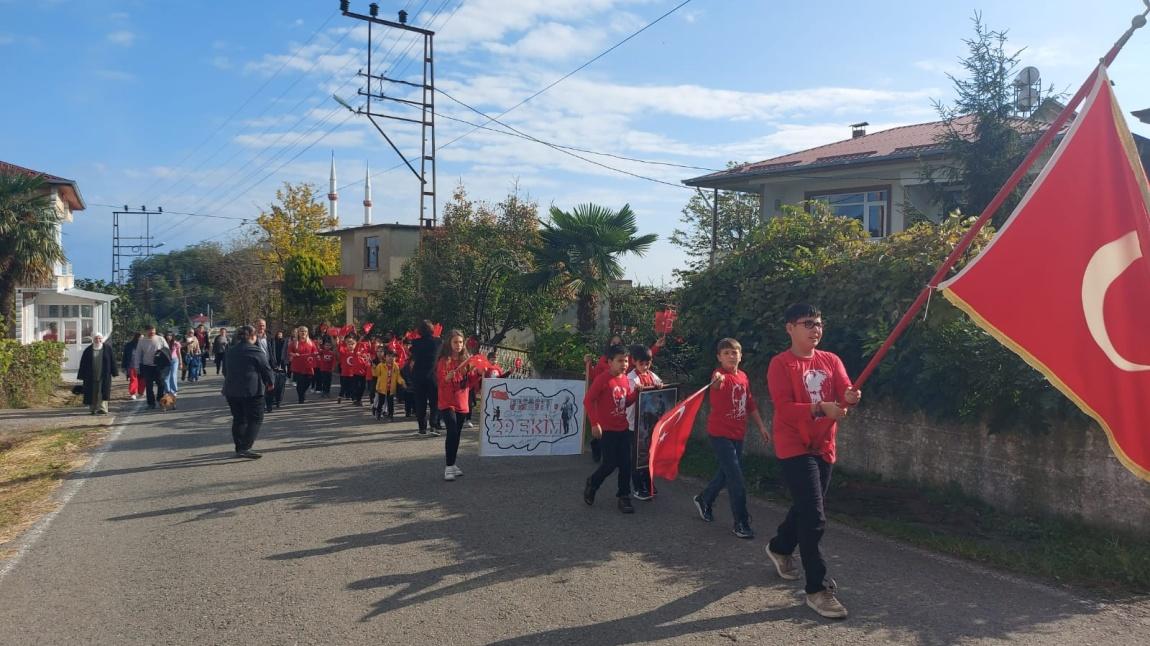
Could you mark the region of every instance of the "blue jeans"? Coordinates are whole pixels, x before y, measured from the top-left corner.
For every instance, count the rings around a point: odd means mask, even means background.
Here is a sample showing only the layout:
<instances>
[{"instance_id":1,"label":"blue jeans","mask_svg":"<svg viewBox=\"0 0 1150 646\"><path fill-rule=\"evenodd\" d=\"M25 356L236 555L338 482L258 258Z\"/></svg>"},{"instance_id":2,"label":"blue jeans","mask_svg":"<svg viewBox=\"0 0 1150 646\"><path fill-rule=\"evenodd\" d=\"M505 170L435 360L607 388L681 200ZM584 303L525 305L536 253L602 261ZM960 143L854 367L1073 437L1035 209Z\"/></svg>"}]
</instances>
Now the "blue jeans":
<instances>
[{"instance_id":1,"label":"blue jeans","mask_svg":"<svg viewBox=\"0 0 1150 646\"><path fill-rule=\"evenodd\" d=\"M711 506L722 489L727 487L732 516L735 522L749 522L746 501L745 483L741 467L741 457L743 442L725 438L708 436L719 464L719 471L706 487L701 495L704 503Z\"/></svg>"}]
</instances>

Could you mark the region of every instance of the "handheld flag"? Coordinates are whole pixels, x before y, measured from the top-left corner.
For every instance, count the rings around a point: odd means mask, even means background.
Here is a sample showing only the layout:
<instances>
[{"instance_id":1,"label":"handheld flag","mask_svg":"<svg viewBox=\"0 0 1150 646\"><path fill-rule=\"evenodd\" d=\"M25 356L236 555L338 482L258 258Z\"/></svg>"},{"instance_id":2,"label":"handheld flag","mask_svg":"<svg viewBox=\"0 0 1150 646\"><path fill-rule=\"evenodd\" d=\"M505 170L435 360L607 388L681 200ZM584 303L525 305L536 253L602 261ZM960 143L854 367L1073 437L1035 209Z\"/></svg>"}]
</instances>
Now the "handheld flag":
<instances>
[{"instance_id":1,"label":"handheld flag","mask_svg":"<svg viewBox=\"0 0 1150 646\"><path fill-rule=\"evenodd\" d=\"M680 462L685 451L686 445L706 392L709 386L705 386L663 415L652 428L649 455L649 472L652 478L657 476L669 480L674 480L678 474Z\"/></svg>"},{"instance_id":2,"label":"handheld flag","mask_svg":"<svg viewBox=\"0 0 1150 646\"><path fill-rule=\"evenodd\" d=\"M1140 478L1150 481L1150 344L1144 330L1150 315L1150 187L1103 66L1099 71L1084 107L1045 168L990 244L957 275L940 285L943 295L992 335L1034 367L1103 428L1118 459Z\"/></svg>"}]
</instances>

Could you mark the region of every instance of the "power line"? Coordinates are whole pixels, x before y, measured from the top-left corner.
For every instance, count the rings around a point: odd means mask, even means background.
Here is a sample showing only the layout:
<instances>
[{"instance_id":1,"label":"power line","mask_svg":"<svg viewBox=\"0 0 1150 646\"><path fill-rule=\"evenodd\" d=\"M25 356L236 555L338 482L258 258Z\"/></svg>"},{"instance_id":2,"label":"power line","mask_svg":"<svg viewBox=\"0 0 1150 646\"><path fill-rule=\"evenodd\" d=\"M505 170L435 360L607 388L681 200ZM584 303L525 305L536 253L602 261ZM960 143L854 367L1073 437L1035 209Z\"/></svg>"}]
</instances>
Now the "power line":
<instances>
[{"instance_id":1,"label":"power line","mask_svg":"<svg viewBox=\"0 0 1150 646\"><path fill-rule=\"evenodd\" d=\"M217 134L234 118L282 72L295 58L299 50L287 60L254 92L213 131L206 137L175 166L180 167L197 152L210 140ZM338 12L338 8L313 32L304 45L309 44L335 16ZM142 194L147 194L164 178L157 178Z\"/></svg>"}]
</instances>

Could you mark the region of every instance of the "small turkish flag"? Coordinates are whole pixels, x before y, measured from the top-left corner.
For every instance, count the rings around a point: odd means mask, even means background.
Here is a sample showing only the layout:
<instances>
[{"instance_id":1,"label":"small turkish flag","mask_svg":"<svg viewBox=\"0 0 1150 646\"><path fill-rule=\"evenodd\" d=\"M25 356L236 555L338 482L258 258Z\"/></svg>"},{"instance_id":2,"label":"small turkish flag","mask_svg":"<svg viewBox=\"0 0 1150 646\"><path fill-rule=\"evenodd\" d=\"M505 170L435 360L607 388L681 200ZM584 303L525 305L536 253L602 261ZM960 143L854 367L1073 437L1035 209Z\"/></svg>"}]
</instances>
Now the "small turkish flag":
<instances>
[{"instance_id":1,"label":"small turkish flag","mask_svg":"<svg viewBox=\"0 0 1150 646\"><path fill-rule=\"evenodd\" d=\"M509 393L505 390L500 389L496 390L492 390L490 393L493 399L504 400L509 400Z\"/></svg>"},{"instance_id":2,"label":"small turkish flag","mask_svg":"<svg viewBox=\"0 0 1150 646\"><path fill-rule=\"evenodd\" d=\"M368 322L370 323L364 323L362 327L365 334L368 334L373 329L374 325L375 324Z\"/></svg>"},{"instance_id":3,"label":"small turkish flag","mask_svg":"<svg viewBox=\"0 0 1150 646\"><path fill-rule=\"evenodd\" d=\"M657 476L671 481L677 477L681 460L708 386L704 386L662 416L652 428L649 455L649 472L652 478Z\"/></svg>"},{"instance_id":4,"label":"small turkish flag","mask_svg":"<svg viewBox=\"0 0 1150 646\"><path fill-rule=\"evenodd\" d=\"M1105 71L1102 67L1081 112L1026 196L987 247L956 276L940 285L945 297L973 318L975 322L1045 375L1050 382L1102 426L1118 459L1137 476L1150 481L1150 338L1146 334L1150 302L1150 188Z\"/></svg>"}]
</instances>

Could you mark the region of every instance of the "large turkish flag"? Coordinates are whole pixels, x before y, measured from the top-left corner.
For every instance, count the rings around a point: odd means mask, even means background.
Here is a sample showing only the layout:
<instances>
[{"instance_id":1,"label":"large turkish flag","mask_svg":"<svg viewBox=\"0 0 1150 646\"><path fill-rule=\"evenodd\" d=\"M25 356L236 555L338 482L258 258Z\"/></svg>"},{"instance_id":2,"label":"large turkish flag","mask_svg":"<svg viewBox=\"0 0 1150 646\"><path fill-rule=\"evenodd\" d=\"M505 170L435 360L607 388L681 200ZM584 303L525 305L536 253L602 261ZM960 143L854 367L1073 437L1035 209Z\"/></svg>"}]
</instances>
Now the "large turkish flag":
<instances>
[{"instance_id":1,"label":"large turkish flag","mask_svg":"<svg viewBox=\"0 0 1150 646\"><path fill-rule=\"evenodd\" d=\"M659 477L672 481L677 477L681 460L705 394L709 386L705 386L694 393L685 400L662 416L652 428L649 452L649 472L652 478Z\"/></svg>"},{"instance_id":2,"label":"large turkish flag","mask_svg":"<svg viewBox=\"0 0 1150 646\"><path fill-rule=\"evenodd\" d=\"M1150 481L1150 324L1150 187L1104 69L1100 71L1077 119L1027 194L985 250L953 278L939 285L945 296L991 334L1024 359L1103 427L1119 460L1139 477Z\"/></svg>"}]
</instances>

